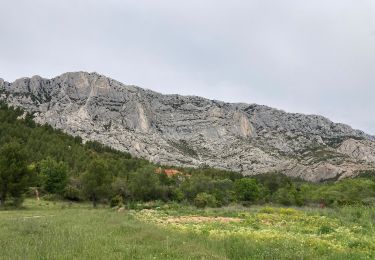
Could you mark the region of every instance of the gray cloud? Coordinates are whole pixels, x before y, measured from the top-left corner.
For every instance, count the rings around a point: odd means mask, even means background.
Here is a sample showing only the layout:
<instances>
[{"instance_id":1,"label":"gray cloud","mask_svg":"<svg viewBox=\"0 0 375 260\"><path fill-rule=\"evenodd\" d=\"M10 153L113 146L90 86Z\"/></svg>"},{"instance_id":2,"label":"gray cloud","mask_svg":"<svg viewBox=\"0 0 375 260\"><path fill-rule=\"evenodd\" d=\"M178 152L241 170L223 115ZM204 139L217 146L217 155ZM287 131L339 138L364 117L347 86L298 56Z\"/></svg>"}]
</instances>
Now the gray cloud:
<instances>
[{"instance_id":1,"label":"gray cloud","mask_svg":"<svg viewBox=\"0 0 375 260\"><path fill-rule=\"evenodd\" d=\"M375 118L371 115L375 108L375 2L371 0L318 0L312 1L286 0L282 1L268 0L199 0L180 1L170 0L92 0L88 1L78 0L53 1L49 0L2 0L1 4L0 27L0 77L10 81L23 76L38 75L52 77L67 71L96 71L124 82L152 89L164 93L174 93L196 95L232 102L260 103L294 112L322 114L336 121L347 123L375 135Z\"/></svg>"}]
</instances>

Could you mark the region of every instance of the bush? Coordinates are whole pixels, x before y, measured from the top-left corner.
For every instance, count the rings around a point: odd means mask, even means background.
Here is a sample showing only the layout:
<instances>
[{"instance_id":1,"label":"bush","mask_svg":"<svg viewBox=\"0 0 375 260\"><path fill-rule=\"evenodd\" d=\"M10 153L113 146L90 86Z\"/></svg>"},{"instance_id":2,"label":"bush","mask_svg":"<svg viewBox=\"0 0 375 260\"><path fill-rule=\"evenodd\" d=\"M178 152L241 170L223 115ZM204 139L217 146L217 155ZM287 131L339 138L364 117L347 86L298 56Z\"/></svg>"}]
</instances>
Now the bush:
<instances>
[{"instance_id":1,"label":"bush","mask_svg":"<svg viewBox=\"0 0 375 260\"><path fill-rule=\"evenodd\" d=\"M45 194L42 198L44 199L42 200L51 201L56 201L61 200L61 196L60 196L56 194Z\"/></svg>"},{"instance_id":2,"label":"bush","mask_svg":"<svg viewBox=\"0 0 375 260\"><path fill-rule=\"evenodd\" d=\"M146 167L137 170L136 172L132 173L129 183L129 190L131 198L137 201L151 201L160 199L165 197L165 189L161 186L159 182L159 178L154 172L154 168L150 167Z\"/></svg>"},{"instance_id":3,"label":"bush","mask_svg":"<svg viewBox=\"0 0 375 260\"><path fill-rule=\"evenodd\" d=\"M280 214L285 215L296 215L300 214L300 212L294 209L290 208L281 208L279 211Z\"/></svg>"},{"instance_id":4,"label":"bush","mask_svg":"<svg viewBox=\"0 0 375 260\"><path fill-rule=\"evenodd\" d=\"M265 207L260 210L258 211L261 213L269 214L273 214L277 212L276 211L275 208L269 207Z\"/></svg>"},{"instance_id":5,"label":"bush","mask_svg":"<svg viewBox=\"0 0 375 260\"><path fill-rule=\"evenodd\" d=\"M199 193L194 200L194 203L197 208L204 208L208 206L209 207L215 207L217 206L217 202L215 197L213 195L205 193Z\"/></svg>"},{"instance_id":6,"label":"bush","mask_svg":"<svg viewBox=\"0 0 375 260\"><path fill-rule=\"evenodd\" d=\"M255 179L247 178L243 178L235 181L235 192L238 200L241 201L253 202L259 199L260 194L260 190L256 180Z\"/></svg>"},{"instance_id":7,"label":"bush","mask_svg":"<svg viewBox=\"0 0 375 260\"><path fill-rule=\"evenodd\" d=\"M68 185L64 190L64 192L63 197L68 200L75 201L80 201L81 199L81 193L79 189L72 185Z\"/></svg>"},{"instance_id":8,"label":"bush","mask_svg":"<svg viewBox=\"0 0 375 260\"><path fill-rule=\"evenodd\" d=\"M24 196L18 196L14 198L13 199L11 205L18 208L19 207L21 206L24 200Z\"/></svg>"},{"instance_id":9,"label":"bush","mask_svg":"<svg viewBox=\"0 0 375 260\"><path fill-rule=\"evenodd\" d=\"M328 234L334 232L334 229L332 227L325 225L324 225L319 228L317 233L320 235L324 234Z\"/></svg>"},{"instance_id":10,"label":"bush","mask_svg":"<svg viewBox=\"0 0 375 260\"><path fill-rule=\"evenodd\" d=\"M182 202L185 198L185 196L183 192L179 189L175 189L174 191L173 189L172 196L173 201L180 202Z\"/></svg>"},{"instance_id":11,"label":"bush","mask_svg":"<svg viewBox=\"0 0 375 260\"><path fill-rule=\"evenodd\" d=\"M110 206L113 208L114 207L122 207L123 205L123 200L122 196L118 195L116 195L116 196L112 198L110 202Z\"/></svg>"},{"instance_id":12,"label":"bush","mask_svg":"<svg viewBox=\"0 0 375 260\"><path fill-rule=\"evenodd\" d=\"M289 185L286 187L280 188L277 192L273 194L273 201L280 204L287 206L295 205L299 205L299 206L303 205L302 199L300 197L298 192L294 186L295 185Z\"/></svg>"},{"instance_id":13,"label":"bush","mask_svg":"<svg viewBox=\"0 0 375 260\"><path fill-rule=\"evenodd\" d=\"M370 198L366 198L362 200L362 204L368 206L375 206L375 197L368 197Z\"/></svg>"}]
</instances>

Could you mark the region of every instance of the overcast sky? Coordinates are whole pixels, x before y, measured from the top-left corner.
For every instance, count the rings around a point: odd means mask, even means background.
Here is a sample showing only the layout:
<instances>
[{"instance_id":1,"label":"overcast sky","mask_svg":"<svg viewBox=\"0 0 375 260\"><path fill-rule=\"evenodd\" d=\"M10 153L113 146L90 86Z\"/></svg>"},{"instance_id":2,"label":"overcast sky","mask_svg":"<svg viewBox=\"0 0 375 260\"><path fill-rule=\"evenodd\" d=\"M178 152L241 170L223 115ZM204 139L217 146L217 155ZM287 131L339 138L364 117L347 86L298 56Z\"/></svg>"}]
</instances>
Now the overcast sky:
<instances>
[{"instance_id":1,"label":"overcast sky","mask_svg":"<svg viewBox=\"0 0 375 260\"><path fill-rule=\"evenodd\" d=\"M0 77L8 81L25 76L40 75L44 77L53 77L68 71L95 71L128 84L133 84L160 92L202 96L225 101L263 104L289 111L324 115L337 122L343 122L375 135L375 0L316 0L312 1L290 0L88 0L0 0Z\"/></svg>"}]
</instances>

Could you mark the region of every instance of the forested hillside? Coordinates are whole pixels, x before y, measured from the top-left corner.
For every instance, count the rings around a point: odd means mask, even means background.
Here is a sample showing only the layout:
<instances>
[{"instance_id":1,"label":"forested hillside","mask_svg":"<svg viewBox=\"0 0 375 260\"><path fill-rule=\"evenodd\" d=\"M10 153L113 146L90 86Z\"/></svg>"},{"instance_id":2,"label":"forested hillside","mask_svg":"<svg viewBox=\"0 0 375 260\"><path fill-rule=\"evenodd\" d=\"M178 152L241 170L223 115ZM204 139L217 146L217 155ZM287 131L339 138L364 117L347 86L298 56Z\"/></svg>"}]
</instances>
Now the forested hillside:
<instances>
[{"instance_id":1,"label":"forested hillside","mask_svg":"<svg viewBox=\"0 0 375 260\"><path fill-rule=\"evenodd\" d=\"M198 207L215 207L237 202L246 205L268 203L275 203L287 205L297 205L316 204L325 205L364 204L375 204L375 184L372 172L362 173L363 178L349 179L338 182L315 184L289 178L279 174L273 173L247 178L237 173L207 168L192 169L160 166L138 158L133 158L130 154L117 151L96 142L87 142L83 144L81 138L68 135L47 125L38 125L33 121L32 116L19 109L10 108L4 104L0 104L0 201L2 206L20 206L25 196L35 196L37 193L47 199L84 200L92 200L94 207L98 203L106 203L112 206L126 205L131 206L138 201L171 201L194 204Z\"/></svg>"}]
</instances>

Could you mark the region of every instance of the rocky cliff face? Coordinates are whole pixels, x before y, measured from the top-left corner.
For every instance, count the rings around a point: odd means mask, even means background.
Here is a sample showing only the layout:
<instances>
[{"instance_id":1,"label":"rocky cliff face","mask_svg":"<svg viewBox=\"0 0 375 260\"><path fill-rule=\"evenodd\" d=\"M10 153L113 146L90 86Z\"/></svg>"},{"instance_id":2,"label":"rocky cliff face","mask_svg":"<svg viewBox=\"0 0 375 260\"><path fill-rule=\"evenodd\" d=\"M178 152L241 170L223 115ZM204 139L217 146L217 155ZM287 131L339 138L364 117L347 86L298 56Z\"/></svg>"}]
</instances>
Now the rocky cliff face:
<instances>
[{"instance_id":1,"label":"rocky cliff face","mask_svg":"<svg viewBox=\"0 0 375 260\"><path fill-rule=\"evenodd\" d=\"M64 74L52 79L44 79L38 76L20 79L10 83L0 80L0 99L13 106L21 107L34 114L36 122L49 124L68 133L80 136L85 140L96 140L100 142L161 164L191 166L195 167L204 165L241 172L248 175L276 171L313 181L352 176L362 170L375 168L375 143L373 137L343 124L336 124L321 116L294 114L255 104L234 104L215 101L193 96L165 95L133 86L129 86L95 73L77 72Z\"/></svg>"}]
</instances>

